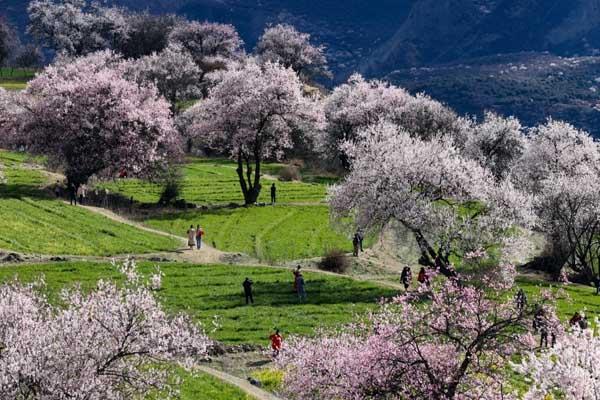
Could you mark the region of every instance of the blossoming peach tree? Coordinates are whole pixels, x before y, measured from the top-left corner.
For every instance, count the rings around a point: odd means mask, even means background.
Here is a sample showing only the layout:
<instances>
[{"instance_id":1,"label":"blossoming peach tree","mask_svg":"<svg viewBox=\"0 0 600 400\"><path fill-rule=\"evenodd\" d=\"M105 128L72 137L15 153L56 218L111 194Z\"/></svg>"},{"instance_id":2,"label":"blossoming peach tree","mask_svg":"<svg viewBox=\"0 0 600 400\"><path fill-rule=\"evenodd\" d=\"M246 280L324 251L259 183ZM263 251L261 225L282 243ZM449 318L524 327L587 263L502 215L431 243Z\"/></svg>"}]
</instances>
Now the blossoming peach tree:
<instances>
[{"instance_id":1,"label":"blossoming peach tree","mask_svg":"<svg viewBox=\"0 0 600 400\"><path fill-rule=\"evenodd\" d=\"M127 79L122 61L107 50L74 60L65 60L49 67L29 83L25 93L19 96L20 107L12 107L10 120L2 122L2 134L16 146L23 146L32 153L46 155L52 164L63 169L70 183L76 186L83 184L93 175L113 176L119 170L125 168L131 176L148 176L165 167L169 160L177 158L181 149L180 137L174 126L168 102L159 95L155 87L150 84L141 86Z\"/></svg>"},{"instance_id":2,"label":"blossoming peach tree","mask_svg":"<svg viewBox=\"0 0 600 400\"><path fill-rule=\"evenodd\" d=\"M187 131L190 136L196 138L216 150L225 153L238 163L237 173L246 205L256 203L260 193L261 162L268 159L281 159L285 151L294 147L294 134L301 132L308 138L313 131L318 128L321 115L319 102L315 99L304 95L301 81L292 69L268 62L264 64L260 64L250 58L243 64L222 73L218 84L210 90L208 98L189 109L181 116L188 122Z\"/></svg>"},{"instance_id":3,"label":"blossoming peach tree","mask_svg":"<svg viewBox=\"0 0 600 400\"><path fill-rule=\"evenodd\" d=\"M507 295L507 290L512 286L515 270L506 266L499 266L483 276L445 279L435 279L431 287L423 285L416 291L406 293L384 303L364 321L352 324L336 331L324 332L316 338L291 338L277 362L285 372L284 387L291 398L300 400L331 399L349 400L370 399L510 399L512 390L504 385L511 355L533 348L536 342L531 334L533 317L542 306L550 316L553 312L552 306L541 300L520 305Z\"/></svg>"},{"instance_id":4,"label":"blossoming peach tree","mask_svg":"<svg viewBox=\"0 0 600 400\"><path fill-rule=\"evenodd\" d=\"M531 219L530 200L506 180L497 181L491 172L476 161L463 156L448 137L435 137L427 141L414 137L404 129L392 123L384 122L360 131L361 138L356 141L346 141L341 147L350 158L351 170L342 183L330 189L330 205L335 216L342 220L346 217L353 217L357 226L364 229L380 229L392 221L396 221L412 234L421 252L420 263L440 270L445 275L454 276L450 260L451 255L461 257L468 252L501 243L515 225L526 226Z\"/></svg>"},{"instance_id":5,"label":"blossoming peach tree","mask_svg":"<svg viewBox=\"0 0 600 400\"><path fill-rule=\"evenodd\" d=\"M116 400L140 398L150 391L156 391L163 398L171 398L177 394L177 386L171 375L176 364L189 369L198 358L206 355L211 342L200 328L183 315L168 316L143 281L133 261L126 261L120 268L126 278L126 284L118 286L111 281L100 281L95 289L87 293L78 288L63 291L60 296L60 306L52 305L44 293L43 281L33 284L22 284L15 281L0 286L0 399L105 399Z\"/></svg>"}]
</instances>

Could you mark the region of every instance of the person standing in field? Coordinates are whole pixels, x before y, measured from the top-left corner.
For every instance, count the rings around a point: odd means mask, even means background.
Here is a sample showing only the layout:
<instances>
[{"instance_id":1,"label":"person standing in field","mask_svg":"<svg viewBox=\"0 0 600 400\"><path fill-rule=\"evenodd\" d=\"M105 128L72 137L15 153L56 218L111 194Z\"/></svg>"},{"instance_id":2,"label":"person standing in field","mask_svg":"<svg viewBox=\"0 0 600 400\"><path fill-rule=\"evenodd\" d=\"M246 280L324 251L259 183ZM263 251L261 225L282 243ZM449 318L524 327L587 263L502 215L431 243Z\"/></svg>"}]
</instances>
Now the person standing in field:
<instances>
[{"instance_id":1,"label":"person standing in field","mask_svg":"<svg viewBox=\"0 0 600 400\"><path fill-rule=\"evenodd\" d=\"M426 271L424 267L421 267L417 279L420 284L424 284L428 286L429 286L429 278Z\"/></svg>"},{"instance_id":2,"label":"person standing in field","mask_svg":"<svg viewBox=\"0 0 600 400\"><path fill-rule=\"evenodd\" d=\"M299 275L296 281L297 286L297 290L298 296L301 301L305 301L307 297L306 291L305 288L305 281L302 274L299 274Z\"/></svg>"},{"instance_id":3,"label":"person standing in field","mask_svg":"<svg viewBox=\"0 0 600 400\"><path fill-rule=\"evenodd\" d=\"M200 250L202 245L202 238L204 234L204 231L200 225L197 225L196 234L196 245L198 250Z\"/></svg>"},{"instance_id":4,"label":"person standing in field","mask_svg":"<svg viewBox=\"0 0 600 400\"><path fill-rule=\"evenodd\" d=\"M196 232L192 224L187 232L188 240L188 245L190 248L190 250L193 250L196 244Z\"/></svg>"},{"instance_id":5,"label":"person standing in field","mask_svg":"<svg viewBox=\"0 0 600 400\"><path fill-rule=\"evenodd\" d=\"M353 255L354 257L358 257L359 251L359 242L358 233L356 233L353 237L352 243L353 245Z\"/></svg>"},{"instance_id":6,"label":"person standing in field","mask_svg":"<svg viewBox=\"0 0 600 400\"><path fill-rule=\"evenodd\" d=\"M298 293L298 287L297 283L299 278L301 275L301 267L299 264L296 269L296 270L293 271L294 280L293 283L293 288L294 292Z\"/></svg>"},{"instance_id":7,"label":"person standing in field","mask_svg":"<svg viewBox=\"0 0 600 400\"><path fill-rule=\"evenodd\" d=\"M253 293L252 288L253 282L247 277L246 277L242 285L244 290L245 298L246 305L254 303L253 298Z\"/></svg>"},{"instance_id":8,"label":"person standing in field","mask_svg":"<svg viewBox=\"0 0 600 400\"><path fill-rule=\"evenodd\" d=\"M70 201L70 205L77 205L77 199L76 194L77 196L77 191L75 187L72 183L69 183L68 186L69 197Z\"/></svg>"},{"instance_id":9,"label":"person standing in field","mask_svg":"<svg viewBox=\"0 0 600 400\"><path fill-rule=\"evenodd\" d=\"M360 252L364 252L363 245L364 236L363 235L362 230L359 229L356 233L357 238L358 240L358 244Z\"/></svg>"},{"instance_id":10,"label":"person standing in field","mask_svg":"<svg viewBox=\"0 0 600 400\"><path fill-rule=\"evenodd\" d=\"M283 339L278 329L276 329L274 334L272 334L269 338L271 342L271 347L273 351L273 356L274 358L278 356L281 352Z\"/></svg>"},{"instance_id":11,"label":"person standing in field","mask_svg":"<svg viewBox=\"0 0 600 400\"><path fill-rule=\"evenodd\" d=\"M405 290L409 290L408 289L412 280L412 274L411 270L409 266L405 266L402 271L400 279L402 284L404 285Z\"/></svg>"},{"instance_id":12,"label":"person standing in field","mask_svg":"<svg viewBox=\"0 0 600 400\"><path fill-rule=\"evenodd\" d=\"M271 203L274 204L276 203L276 193L277 191L275 183L273 183L270 189L271 197Z\"/></svg>"}]
</instances>

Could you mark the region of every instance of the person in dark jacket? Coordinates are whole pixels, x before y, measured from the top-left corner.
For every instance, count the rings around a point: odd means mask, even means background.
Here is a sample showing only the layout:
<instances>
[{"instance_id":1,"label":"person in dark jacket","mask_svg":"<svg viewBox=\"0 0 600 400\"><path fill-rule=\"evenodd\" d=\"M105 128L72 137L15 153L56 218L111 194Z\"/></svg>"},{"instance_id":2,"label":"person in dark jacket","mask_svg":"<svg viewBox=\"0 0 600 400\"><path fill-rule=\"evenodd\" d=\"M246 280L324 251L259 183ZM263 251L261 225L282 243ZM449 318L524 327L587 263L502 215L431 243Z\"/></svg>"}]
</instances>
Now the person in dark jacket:
<instances>
[{"instance_id":1,"label":"person in dark jacket","mask_svg":"<svg viewBox=\"0 0 600 400\"><path fill-rule=\"evenodd\" d=\"M253 298L253 292L252 287L253 283L250 279L246 277L242 285L244 290L245 298L246 305L254 303Z\"/></svg>"},{"instance_id":2,"label":"person in dark jacket","mask_svg":"<svg viewBox=\"0 0 600 400\"><path fill-rule=\"evenodd\" d=\"M271 196L271 203L274 204L276 203L276 191L277 191L275 183L273 183L270 190Z\"/></svg>"},{"instance_id":3,"label":"person in dark jacket","mask_svg":"<svg viewBox=\"0 0 600 400\"><path fill-rule=\"evenodd\" d=\"M408 289L412 280L412 272L409 266L405 266L402 271L400 279L402 284L404 285L405 290L409 290Z\"/></svg>"}]
</instances>

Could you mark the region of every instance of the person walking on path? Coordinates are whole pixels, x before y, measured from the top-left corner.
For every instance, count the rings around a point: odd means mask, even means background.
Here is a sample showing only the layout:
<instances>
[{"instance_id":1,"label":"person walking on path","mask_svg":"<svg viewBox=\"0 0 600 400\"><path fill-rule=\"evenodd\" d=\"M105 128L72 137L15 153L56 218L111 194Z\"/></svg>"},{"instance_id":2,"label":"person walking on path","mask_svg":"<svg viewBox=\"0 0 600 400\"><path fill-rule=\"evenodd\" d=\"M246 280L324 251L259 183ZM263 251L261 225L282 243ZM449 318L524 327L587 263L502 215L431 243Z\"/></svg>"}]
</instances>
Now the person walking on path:
<instances>
[{"instance_id":1,"label":"person walking on path","mask_svg":"<svg viewBox=\"0 0 600 400\"><path fill-rule=\"evenodd\" d=\"M409 266L405 266L402 271L400 279L402 284L404 285L405 290L409 290L408 289L412 280L412 272Z\"/></svg>"},{"instance_id":2,"label":"person walking on path","mask_svg":"<svg viewBox=\"0 0 600 400\"><path fill-rule=\"evenodd\" d=\"M187 232L188 240L188 245L190 248L190 250L193 250L196 244L196 232L192 224Z\"/></svg>"},{"instance_id":3,"label":"person walking on path","mask_svg":"<svg viewBox=\"0 0 600 400\"><path fill-rule=\"evenodd\" d=\"M247 277L246 277L242 285L244 290L245 298L246 305L254 303L253 299L253 295L252 288L253 282Z\"/></svg>"},{"instance_id":4,"label":"person walking on path","mask_svg":"<svg viewBox=\"0 0 600 400\"><path fill-rule=\"evenodd\" d=\"M200 250L202 246L202 238L204 234L204 231L200 225L197 225L196 234L196 245L198 250Z\"/></svg>"},{"instance_id":5,"label":"person walking on path","mask_svg":"<svg viewBox=\"0 0 600 400\"><path fill-rule=\"evenodd\" d=\"M353 243L353 255L354 257L358 257L359 251L359 241L358 234L355 234L353 238L352 245Z\"/></svg>"},{"instance_id":6,"label":"person walking on path","mask_svg":"<svg viewBox=\"0 0 600 400\"><path fill-rule=\"evenodd\" d=\"M302 274L300 274L296 280L298 297L300 301L305 301L307 297L305 287L305 281Z\"/></svg>"},{"instance_id":7,"label":"person walking on path","mask_svg":"<svg viewBox=\"0 0 600 400\"><path fill-rule=\"evenodd\" d=\"M276 358L280 353L281 352L283 339L278 329L276 329L274 334L270 335L271 347L273 351L273 358Z\"/></svg>"},{"instance_id":8,"label":"person walking on path","mask_svg":"<svg viewBox=\"0 0 600 400\"><path fill-rule=\"evenodd\" d=\"M524 310L527 304L527 297L525 293L522 288L520 288L517 293L515 299L516 305L518 310L522 313Z\"/></svg>"},{"instance_id":9,"label":"person walking on path","mask_svg":"<svg viewBox=\"0 0 600 400\"><path fill-rule=\"evenodd\" d=\"M62 193L62 188L60 183L57 179L54 190L56 197L56 198L60 198Z\"/></svg>"},{"instance_id":10,"label":"person walking on path","mask_svg":"<svg viewBox=\"0 0 600 400\"><path fill-rule=\"evenodd\" d=\"M364 236L363 235L362 230L359 229L356 233L356 234L358 241L359 248L360 252L364 252L363 245Z\"/></svg>"},{"instance_id":11,"label":"person walking on path","mask_svg":"<svg viewBox=\"0 0 600 400\"><path fill-rule=\"evenodd\" d=\"M301 275L301 267L299 264L296 269L293 272L294 280L293 285L293 289L295 293L298 293L298 287L297 282L299 278Z\"/></svg>"},{"instance_id":12,"label":"person walking on path","mask_svg":"<svg viewBox=\"0 0 600 400\"><path fill-rule=\"evenodd\" d=\"M271 198L271 204L275 204L276 202L276 191L277 191L275 183L274 182L271 186L270 190Z\"/></svg>"},{"instance_id":13,"label":"person walking on path","mask_svg":"<svg viewBox=\"0 0 600 400\"><path fill-rule=\"evenodd\" d=\"M77 190L77 196L79 200L79 204L83 206L84 202L86 195L85 185L80 185L78 189Z\"/></svg>"},{"instance_id":14,"label":"person walking on path","mask_svg":"<svg viewBox=\"0 0 600 400\"><path fill-rule=\"evenodd\" d=\"M69 197L70 201L70 205L77 205L77 199L76 194L77 196L77 190L73 184L69 182L68 187Z\"/></svg>"}]
</instances>

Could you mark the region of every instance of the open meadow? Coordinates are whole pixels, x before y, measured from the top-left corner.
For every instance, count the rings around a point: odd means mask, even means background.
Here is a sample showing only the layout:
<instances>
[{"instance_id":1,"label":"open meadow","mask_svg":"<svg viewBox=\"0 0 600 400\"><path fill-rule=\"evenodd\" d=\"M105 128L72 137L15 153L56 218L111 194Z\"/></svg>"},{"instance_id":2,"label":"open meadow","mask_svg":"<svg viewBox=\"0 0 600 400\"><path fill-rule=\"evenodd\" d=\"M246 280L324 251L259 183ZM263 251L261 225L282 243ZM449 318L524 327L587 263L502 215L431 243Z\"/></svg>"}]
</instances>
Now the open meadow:
<instances>
[{"instance_id":1,"label":"open meadow","mask_svg":"<svg viewBox=\"0 0 600 400\"><path fill-rule=\"evenodd\" d=\"M189 202L201 205L218 205L243 202L243 197L236 171L237 165L231 161L222 159L206 159L190 157L182 167L182 189L180 197ZM258 202L270 203L270 197L269 187L274 182L278 189L278 203L324 203L326 195L327 183L331 183L331 178L310 175L306 175L302 182L295 181L287 182L278 181L277 176L284 165L276 163L266 163L261 167L264 175L261 183L263 188ZM162 188L160 185L135 179L119 179L114 181L104 182L100 186L105 187L114 192L120 193L127 197L132 197L139 202L154 203L158 202Z\"/></svg>"},{"instance_id":2,"label":"open meadow","mask_svg":"<svg viewBox=\"0 0 600 400\"><path fill-rule=\"evenodd\" d=\"M211 337L229 344L251 343L267 346L269 334L277 327L287 336L291 334L312 334L316 328L330 327L351 321L355 315L374 308L380 298L393 296L397 291L373 283L356 281L350 278L309 272L305 273L308 298L305 302L299 301L292 288L293 278L291 270L277 268L215 265L211 266L163 263L159 265L165 275L163 288L157 293L167 310L187 312L203 325ZM120 273L109 263L70 262L66 263L38 264L0 268L0 281L6 281L16 276L23 281L33 281L40 276L44 277L51 295L55 297L61 289L80 283L85 290L94 288L98 279L109 278L122 280ZM245 306L242 283L246 276L254 281L254 305ZM153 271L155 263L140 263L142 273L148 274Z\"/></svg>"},{"instance_id":3,"label":"open meadow","mask_svg":"<svg viewBox=\"0 0 600 400\"><path fill-rule=\"evenodd\" d=\"M79 207L74 207L52 197L49 193L42 191L40 187L51 179L35 164L29 164L26 155L0 150L0 174L4 177L0 186L0 213L2 220L0 227L0 249L30 254L59 255L92 255L105 256L123 254L145 253L175 249L181 244L176 239L143 231L125 224L115 222L107 218Z\"/></svg>"}]
</instances>

